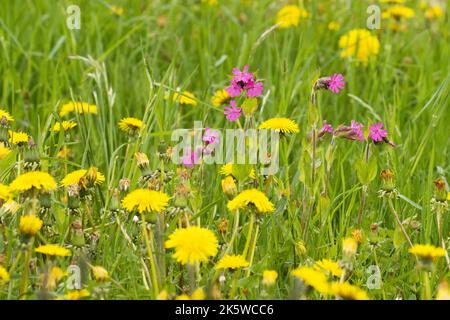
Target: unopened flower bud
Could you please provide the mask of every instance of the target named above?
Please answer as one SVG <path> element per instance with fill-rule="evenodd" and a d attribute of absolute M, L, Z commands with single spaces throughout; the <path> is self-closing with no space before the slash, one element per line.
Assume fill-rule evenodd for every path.
<path fill-rule="evenodd" d="M 435 197 L 437 201 L 444 202 L 447 200 L 447 196 L 446 187 L 445 181 L 441 178 L 437 178 L 439 179 L 434 180 L 435 190 Z"/>
<path fill-rule="evenodd" d="M 235 182 L 232 176 L 228 176 L 221 181 L 222 190 L 226 196 L 230 199 L 232 199 L 237 193 L 237 187 Z"/>
<path fill-rule="evenodd" d="M 381 174 L 380 174 L 383 181 L 383 190 L 386 191 L 391 191 L 395 189 L 394 178 L 394 173 L 389 169 L 385 169 L 381 171 Z"/>

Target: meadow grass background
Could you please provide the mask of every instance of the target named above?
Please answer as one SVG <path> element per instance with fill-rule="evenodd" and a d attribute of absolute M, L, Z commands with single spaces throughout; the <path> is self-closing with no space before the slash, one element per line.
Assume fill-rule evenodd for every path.
<path fill-rule="evenodd" d="M 380 40 L 380 53 L 375 62 L 365 68 L 340 57 L 338 43 L 340 35 L 353 28 L 365 28 L 368 4 L 376 1 L 298 1 L 310 14 L 298 27 L 274 30 L 261 40 L 261 35 L 275 23 L 276 13 L 287 1 L 220 1 L 215 7 L 199 1 L 2 1 L 0 13 L 0 106 L 15 116 L 14 130 L 23 130 L 33 136 L 40 150 L 44 165 L 58 181 L 64 176 L 61 160 L 55 157 L 62 144 L 62 136 L 49 133 L 61 105 L 73 99 L 96 103 L 100 113 L 95 116 L 77 116 L 78 132 L 71 146 L 74 156 L 67 165 L 72 169 L 96 166 L 108 177 L 95 204 L 101 237 L 92 263 L 104 266 L 124 290 L 115 285 L 110 286 L 107 298 L 145 299 L 152 296 L 144 284 L 139 251 L 132 250 L 115 223 L 110 223 L 110 216 L 99 214 L 109 207 L 108 189 L 119 185 L 126 162 L 135 167 L 133 158 L 124 159 L 128 138 L 117 127 L 118 121 L 126 115 L 144 119 L 147 125 L 138 149 L 149 154 L 152 167 L 158 168 L 158 160 L 154 155 L 161 139 L 169 142 L 171 131 L 178 128 L 193 128 L 193 120 L 200 120 L 210 128 L 232 128 L 223 115 L 222 108 L 212 107 L 210 98 L 215 90 L 227 86 L 232 67 L 248 64 L 264 82 L 267 99 L 255 114 L 258 123 L 276 116 L 288 117 L 300 125 L 300 133 L 288 138 L 288 163 L 282 162 L 270 199 L 278 209 L 264 219 L 251 273 L 238 279 L 238 287 L 249 291 L 237 290 L 236 298 L 264 298 L 261 276 L 263 269 L 273 269 L 279 271 L 279 283 L 272 297 L 287 298 L 291 283 L 289 271 L 305 261 L 326 258 L 339 260 L 341 256 L 341 240 L 355 228 L 361 193 L 354 162 L 363 155 L 363 145 L 340 140 L 333 165 L 329 191 L 330 206 L 326 209 L 313 211 L 306 238 L 300 222 L 304 185 L 299 179 L 301 148 L 306 135 L 306 111 L 313 82 L 318 75 L 343 73 L 347 84 L 342 94 L 322 93 L 319 98 L 322 118 L 335 125 L 355 120 L 365 123 L 382 119 L 396 148 L 382 147 L 375 149 L 379 169 L 390 168 L 395 174 L 397 189 L 404 197 L 396 200 L 396 207 L 402 219 L 413 217 L 422 224 L 419 231 L 408 230 L 414 243 L 438 243 L 434 213 L 430 209 L 434 178 L 450 176 L 449 124 L 450 52 L 448 13 L 431 26 L 418 9 L 418 2 L 410 0 L 409 5 L 417 10 L 406 32 L 394 32 L 385 28 L 374 32 Z M 366 267 L 379 264 L 383 281 L 382 289 L 368 291 L 370 298 L 419 298 L 420 281 L 415 264 L 404 242 L 393 244 L 395 222 L 385 202 L 377 196 L 381 182 L 378 176 L 369 186 L 362 227 L 367 234 L 372 223 L 381 222 L 382 244 L 375 257 L 367 242 L 362 243 L 351 282 L 364 288 L 368 276 Z M 220 187 L 219 166 L 208 166 L 205 171 L 205 182 L 200 188 L 198 215 L 202 226 L 214 230 L 222 217 L 232 220 Z M 197 106 L 183 106 L 164 100 L 165 92 L 179 88 L 193 92 L 199 101 Z M 167 290 L 180 295 L 179 278 L 183 270 L 167 253 L 170 264 L 166 280 Z M 69 30 L 66 25 L 66 7 L 76 3 L 81 9 L 81 30 Z M 449 274 L 443 258 L 432 280 L 432 290 Z M 1 163 L 1 180 L 7 181 L 13 165 Z M 55 240 L 60 241 L 68 222 L 62 216 Z M 200 284 L 205 285 L 211 269 L 211 264 L 202 267 Z M 12 281 L 5 298 L 17 298 L 16 282 Z M 295 242 L 305 240 L 306 256 L 297 253 Z M 334 19 L 342 23 L 340 31 L 330 31 L 327 26 Z M 115 15 L 108 6 L 113 4 L 125 8 L 122 16 Z M 127 231 L 138 239 L 138 227 L 126 222 Z M 52 214 L 65 211 L 61 201 L 56 199 Z M 290 182 L 291 194 L 285 197 L 286 179 Z M 448 236 L 448 214 L 445 215 L 444 234 Z M 138 174 L 137 168 L 132 178 L 132 189 L 136 185 Z M 242 217 L 242 235 L 246 232 L 245 217 Z M 3 246 L 12 250 L 13 240 Z"/>

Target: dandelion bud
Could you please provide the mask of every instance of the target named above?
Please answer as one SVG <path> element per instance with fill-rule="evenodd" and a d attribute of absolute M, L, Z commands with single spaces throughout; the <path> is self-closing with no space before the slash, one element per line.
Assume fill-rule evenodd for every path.
<path fill-rule="evenodd" d="M 297 252 L 300 256 L 305 256 L 307 252 L 306 246 L 305 245 L 303 241 L 301 240 L 300 240 L 296 243 L 295 247 Z"/>
<path fill-rule="evenodd" d="M 175 187 L 175 191 L 174 204 L 176 207 L 180 207 L 182 208 L 186 207 L 188 202 L 188 198 L 191 193 L 189 185 L 185 184 L 180 184 Z"/>
<path fill-rule="evenodd" d="M 119 189 L 120 191 L 124 191 L 126 192 L 130 188 L 131 180 L 127 178 L 122 178 L 121 180 L 120 178 L 119 185 Z"/>
<path fill-rule="evenodd" d="M 221 181 L 222 190 L 226 196 L 230 199 L 234 198 L 236 196 L 237 192 L 237 187 L 235 182 L 232 176 L 228 176 Z"/>
<path fill-rule="evenodd" d="M 142 152 L 138 152 L 134 154 L 137 162 L 138 167 L 142 170 L 144 168 L 149 166 L 149 160 L 146 154 Z"/>
<path fill-rule="evenodd" d="M 135 158 L 138 166 L 141 171 L 142 177 L 147 177 L 151 175 L 151 171 L 149 165 L 149 160 L 146 154 L 142 152 L 138 152 L 136 153 L 135 154 Z"/>
<path fill-rule="evenodd" d="M 437 178 L 439 179 L 434 180 L 435 190 L 435 197 L 437 201 L 444 202 L 447 200 L 447 196 L 446 187 L 445 181 L 441 178 Z"/>
<path fill-rule="evenodd" d="M 77 247 L 81 247 L 85 245 L 86 244 L 84 236 L 84 233 L 82 229 L 82 223 L 80 220 L 76 220 L 72 223 L 71 236 L 71 244 Z"/>
<path fill-rule="evenodd" d="M 223 218 L 218 225 L 218 231 L 223 235 L 227 232 L 228 222 L 228 220 L 224 218 Z"/>
<path fill-rule="evenodd" d="M 70 210 L 74 210 L 79 209 L 80 203 L 79 194 L 80 196 L 80 186 L 77 184 L 74 184 L 67 186 L 68 202 L 68 207 Z"/>
<path fill-rule="evenodd" d="M 32 137 L 28 135 L 28 148 L 25 149 L 24 156 L 24 168 L 28 171 L 34 171 L 39 170 L 40 166 L 40 157 L 35 143 Z"/>
<path fill-rule="evenodd" d="M 119 193 L 117 189 L 113 189 L 112 191 L 111 189 L 111 195 L 110 210 L 114 212 L 117 212 L 120 208 L 120 204 Z"/>
<path fill-rule="evenodd" d="M 394 173 L 389 169 L 384 169 L 386 170 L 382 170 L 380 175 L 383 181 L 383 190 L 386 192 L 392 191 L 395 189 L 394 178 Z"/>
<path fill-rule="evenodd" d="M 157 150 L 157 154 L 160 160 L 165 161 L 167 157 L 167 148 L 168 150 L 167 144 L 166 142 L 162 140 L 159 144 Z"/>
<path fill-rule="evenodd" d="M 361 229 L 356 229 L 352 231 L 352 238 L 359 244 L 361 244 L 363 240 L 363 233 Z"/>
<path fill-rule="evenodd" d="M 0 142 L 4 143 L 5 145 L 9 145 L 9 135 L 8 130 L 10 126 L 9 127 L 9 122 L 6 116 L 2 116 L 0 120 Z"/>

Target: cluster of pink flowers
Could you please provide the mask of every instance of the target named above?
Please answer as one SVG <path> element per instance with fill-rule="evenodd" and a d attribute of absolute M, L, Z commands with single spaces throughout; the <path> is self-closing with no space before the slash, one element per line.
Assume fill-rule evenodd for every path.
<path fill-rule="evenodd" d="M 211 155 L 213 148 L 209 147 L 220 143 L 220 135 L 219 131 L 206 127 L 202 138 L 203 145 L 196 148 L 194 150 L 189 147 L 185 149 L 183 155 L 181 159 L 184 166 L 191 168 L 196 164 L 200 163 L 202 154 L 207 155 Z"/>
<path fill-rule="evenodd" d="M 232 98 L 236 97 L 240 95 L 244 92 L 248 98 L 254 98 L 258 97 L 262 94 L 263 88 L 263 83 L 256 80 L 254 74 L 248 72 L 249 67 L 250 66 L 246 65 L 241 72 L 238 68 L 233 68 L 232 73 L 233 73 L 233 77 L 230 82 L 230 86 L 227 87 L 226 90 Z"/>
<path fill-rule="evenodd" d="M 230 81 L 230 85 L 225 89 L 233 99 L 242 95 L 248 98 L 257 98 L 262 94 L 264 87 L 262 82 L 258 81 L 253 73 L 249 72 L 248 73 L 249 67 L 247 64 L 242 71 L 237 68 L 233 68 L 232 72 L 233 76 Z M 241 115 L 242 109 L 237 107 L 237 102 L 234 100 L 230 101 L 230 106 L 226 106 L 224 113 L 227 119 L 233 122 L 237 120 Z"/>
<path fill-rule="evenodd" d="M 318 135 L 319 138 L 323 137 L 327 132 L 335 136 L 344 137 L 350 140 L 365 141 L 366 139 L 364 135 L 363 131 L 364 125 L 352 119 L 350 126 L 342 125 L 335 129 L 331 128 L 333 127 L 325 121 L 323 122 L 323 126 L 319 132 Z M 380 122 L 376 124 L 371 124 L 369 128 L 369 134 L 368 136 L 374 143 L 385 142 L 393 146 L 395 144 L 388 139 L 387 134 L 387 130 L 383 129 L 384 123 Z"/>

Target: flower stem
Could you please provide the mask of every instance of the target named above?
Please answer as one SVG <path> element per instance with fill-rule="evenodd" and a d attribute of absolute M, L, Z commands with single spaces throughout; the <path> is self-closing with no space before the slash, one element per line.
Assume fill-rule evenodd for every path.
<path fill-rule="evenodd" d="M 21 283 L 20 287 L 19 292 L 20 299 L 25 299 L 25 293 L 27 289 L 28 285 L 28 281 L 30 268 L 30 263 L 32 252 L 34 241 L 34 237 L 30 237 L 28 245 L 27 243 L 27 250 L 25 254 L 24 269 L 21 279 Z"/>
<path fill-rule="evenodd" d="M 156 298 L 159 292 L 158 279 L 157 274 L 156 265 L 153 254 L 152 249 L 149 238 L 148 232 L 144 215 L 142 214 L 141 218 L 141 222 L 142 232 L 147 249 L 147 254 L 149 259 L 151 271 L 152 285 L 154 293 L 155 298 Z"/>
<path fill-rule="evenodd" d="M 251 212 L 250 217 L 249 228 L 248 230 L 245 247 L 244 246 L 243 256 L 246 257 L 247 257 L 247 255 L 250 244 L 252 238 L 252 234 L 255 217 L 253 212 L 252 214 Z"/>
<path fill-rule="evenodd" d="M 431 289 L 429 276 L 427 271 L 423 270 L 422 272 L 423 282 L 423 290 L 424 288 L 423 295 L 423 299 L 426 300 L 431 300 Z"/>
<path fill-rule="evenodd" d="M 224 256 L 230 252 L 231 250 L 232 252 L 233 247 L 236 237 L 239 227 L 239 218 L 240 214 L 238 209 L 235 214 L 233 225 L 233 230 L 232 235 L 229 242 L 226 250 L 225 251 Z"/>
<path fill-rule="evenodd" d="M 399 218 L 399 217 L 393 205 L 392 199 L 389 198 L 388 201 L 389 206 L 395 218 L 397 223 L 401 230 L 410 247 L 413 247 L 412 241 L 410 239 Z"/>
<path fill-rule="evenodd" d="M 249 260 L 249 265 L 246 272 L 246 277 L 249 277 L 250 273 L 250 268 L 252 265 L 253 260 L 255 252 L 257 239 L 258 238 L 259 228 L 259 222 L 256 226 L 255 231 L 253 237 L 253 242 L 251 248 Z"/>

